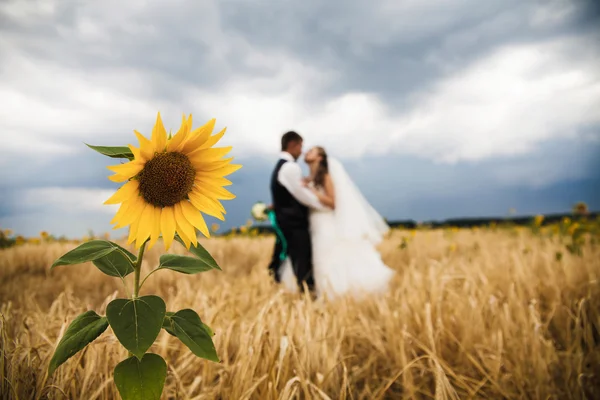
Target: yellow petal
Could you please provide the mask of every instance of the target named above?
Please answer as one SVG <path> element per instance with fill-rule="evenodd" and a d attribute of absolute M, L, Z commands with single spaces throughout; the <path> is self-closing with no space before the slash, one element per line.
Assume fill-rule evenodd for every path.
<path fill-rule="evenodd" d="M 169 249 L 173 241 L 176 230 L 176 226 L 173 207 L 164 207 L 161 212 L 160 226 L 166 251 Z"/>
<path fill-rule="evenodd" d="M 138 181 L 134 180 L 131 180 L 119 188 L 109 199 L 104 202 L 105 205 L 112 204 L 117 204 L 122 203 L 138 193 L 139 185 Z"/>
<path fill-rule="evenodd" d="M 177 226 L 177 232 L 180 237 L 184 243 L 185 247 L 189 250 L 190 249 L 191 241 L 183 232 L 183 230 L 177 225 L 176 220 L 176 219 L 174 220 Z"/>
<path fill-rule="evenodd" d="M 127 243 L 130 244 L 135 240 L 135 238 L 137 231 L 137 224 L 135 225 L 132 224 L 129 228 L 129 232 L 128 236 Z"/>
<path fill-rule="evenodd" d="M 213 130 L 216 120 L 212 118 L 210 121 L 201 127 L 191 132 L 186 141 L 183 145 L 181 151 L 185 154 L 195 150 L 206 142 L 210 136 Z"/>
<path fill-rule="evenodd" d="M 216 184 L 209 178 L 201 178 L 194 181 L 196 182 L 200 182 L 200 185 L 197 186 L 198 191 L 203 194 L 208 195 L 207 193 L 214 193 L 212 194 L 218 193 L 226 195 L 230 192 L 221 186 Z"/>
<path fill-rule="evenodd" d="M 216 119 L 213 118 L 203 125 L 193 130 L 190 135 L 190 139 L 194 138 L 198 138 L 199 136 L 206 135 L 206 139 L 207 138 L 211 136 L 210 135 L 213 131 L 216 120 Z M 208 131 L 208 135 L 205 134 L 207 134 Z M 191 129 L 191 124 L 190 127 Z"/>
<path fill-rule="evenodd" d="M 209 148 L 215 145 L 224 135 L 226 131 L 226 128 L 225 128 L 215 135 L 211 136 L 200 148 L 202 149 Z"/>
<path fill-rule="evenodd" d="M 148 249 L 152 248 L 158 240 L 160 236 L 161 232 L 161 208 L 157 207 L 153 207 L 152 211 L 153 215 L 152 220 L 152 225 L 150 233 L 150 240 L 148 245 Z"/>
<path fill-rule="evenodd" d="M 139 141 L 140 145 L 140 151 L 141 155 L 145 160 L 149 160 L 153 158 L 154 152 L 153 145 L 152 147 L 152 142 L 136 130 L 134 130 L 134 132 Z"/>
<path fill-rule="evenodd" d="M 214 217 L 224 221 L 225 219 L 223 215 L 224 211 L 220 209 L 207 197 L 195 191 L 191 191 L 188 195 L 193 206 L 206 214 Z"/>
<path fill-rule="evenodd" d="M 135 196 L 131 201 L 130 205 L 121 219 L 121 221 L 116 225 L 116 229 L 117 228 L 123 227 L 132 223 L 138 219 L 141 215 L 143 211 L 146 204 L 141 196 Z"/>
<path fill-rule="evenodd" d="M 182 208 L 181 202 L 174 205 L 174 211 L 177 228 L 177 232 L 183 232 L 186 237 L 191 240 L 192 243 L 197 244 L 197 238 L 195 230 L 191 223 L 187 219 L 184 214 Z"/>
<path fill-rule="evenodd" d="M 230 192 L 226 189 L 209 185 L 205 185 L 201 189 L 203 193 L 209 197 L 212 197 L 216 199 L 223 200 L 231 200 L 237 198 L 234 194 Z"/>
<path fill-rule="evenodd" d="M 224 207 L 219 200 L 206 195 L 207 200 L 213 204 L 218 209 L 224 214 L 226 214 L 226 211 Z"/>
<path fill-rule="evenodd" d="M 181 204 L 183 213 L 186 219 L 206 237 L 208 238 L 210 237 L 210 233 L 207 226 L 205 221 L 201 214 L 189 201 L 183 201 L 178 204 Z"/>
<path fill-rule="evenodd" d="M 201 176 L 201 177 L 196 176 L 195 181 L 196 182 L 194 182 L 196 186 L 201 186 L 204 184 L 211 184 L 215 186 L 228 186 L 232 185 L 232 182 L 227 179 L 223 177 L 211 177 L 209 178 L 205 176 Z"/>
<path fill-rule="evenodd" d="M 192 164 L 194 168 L 197 172 L 208 172 L 222 168 L 230 164 L 234 157 L 229 158 L 220 160 L 207 160 L 207 161 L 196 159 Z"/>
<path fill-rule="evenodd" d="M 144 166 L 142 163 L 133 161 L 122 164 L 111 166 L 106 167 L 112 171 L 119 175 L 124 176 L 131 178 L 138 174 L 142 170 Z"/>
<path fill-rule="evenodd" d="M 166 145 L 166 138 L 167 134 L 165 129 L 159 112 L 157 115 L 157 119 L 154 128 L 153 128 L 151 140 L 153 148 L 155 152 L 164 152 Z"/>
<path fill-rule="evenodd" d="M 215 148 L 199 149 L 187 154 L 188 157 L 193 165 L 197 162 L 206 162 L 204 163 L 219 161 L 228 153 L 232 150 L 232 145 L 227 147 L 219 148 Z"/>
<path fill-rule="evenodd" d="M 178 151 L 181 146 L 184 142 L 189 132 L 190 125 L 188 125 L 185 119 L 185 114 L 182 117 L 182 122 L 179 130 L 173 138 L 169 142 L 167 145 L 167 151 L 171 152 Z"/>
<path fill-rule="evenodd" d="M 143 161 L 143 162 L 147 161 L 146 159 L 145 161 L 141 155 L 140 149 L 130 144 L 128 146 L 134 156 L 134 160 L 139 161 Z"/>
<path fill-rule="evenodd" d="M 136 237 L 136 247 L 138 250 L 150 235 L 154 221 L 153 222 L 154 212 L 154 207 L 150 204 L 146 204 L 142 213 L 141 214 L 139 222 L 138 231 Z"/>
<path fill-rule="evenodd" d="M 109 176 L 108 179 L 114 182 L 120 183 L 123 182 L 127 181 L 131 178 L 129 177 L 118 174 L 114 174 L 114 175 Z"/>
<path fill-rule="evenodd" d="M 223 177 L 229 175 L 238 170 L 242 167 L 242 165 L 232 164 L 227 165 L 216 169 L 206 170 L 204 171 L 200 170 L 196 170 L 196 177 L 206 177 L 210 178 L 215 177 Z"/>
<path fill-rule="evenodd" d="M 119 208 L 119 209 L 113 218 L 110 222 L 110 224 L 114 224 L 119 222 L 125 215 L 131 203 L 131 201 L 127 201 L 123 202 Z M 114 229 L 118 229 L 116 226 L 112 228 Z"/>
<path fill-rule="evenodd" d="M 225 209 L 217 199 L 214 199 L 202 192 L 202 188 L 203 187 L 199 186 L 198 187 L 194 187 L 192 192 L 189 193 L 192 194 L 201 196 L 203 203 L 207 203 L 211 205 L 214 209 L 226 214 L 226 210 Z"/>
<path fill-rule="evenodd" d="M 137 236 L 138 229 L 139 225 L 139 221 L 140 219 L 138 215 L 138 218 L 130 225 L 130 229 L 128 239 L 128 244 L 130 244 L 134 242 Z"/>

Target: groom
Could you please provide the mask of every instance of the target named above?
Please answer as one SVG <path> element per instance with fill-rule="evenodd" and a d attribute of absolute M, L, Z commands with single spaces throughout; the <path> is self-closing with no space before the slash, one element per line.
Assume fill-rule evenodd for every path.
<path fill-rule="evenodd" d="M 281 154 L 272 174 L 270 187 L 276 221 L 287 243 L 287 254 L 290 259 L 300 289 L 304 281 L 310 291 L 314 288 L 312 265 L 312 248 L 309 227 L 309 207 L 321 210 L 325 208 L 311 191 L 302 184 L 302 169 L 296 161 L 302 153 L 303 138 L 295 131 L 289 131 L 281 137 Z M 278 240 L 275 245 L 273 256 L 268 269 L 278 283 L 279 281 L 278 270 L 282 262 L 279 257 L 282 250 L 282 243 Z"/>

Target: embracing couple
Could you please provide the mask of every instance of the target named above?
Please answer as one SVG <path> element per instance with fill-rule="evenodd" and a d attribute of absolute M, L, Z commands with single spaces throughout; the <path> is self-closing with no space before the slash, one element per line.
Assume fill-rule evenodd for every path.
<path fill-rule="evenodd" d="M 348 293 L 354 295 L 385 291 L 395 272 L 384 264 L 375 246 L 379 244 L 389 229 L 384 219 L 376 212 L 362 195 L 338 160 L 328 156 L 323 147 L 313 147 L 306 153 L 304 160 L 310 168 L 310 176 L 304 179 L 300 165 L 296 162 L 302 154 L 303 139 L 298 133 L 291 131 L 284 134 L 281 141 L 282 152 L 273 172 L 271 180 L 272 205 L 278 230 L 285 240 L 276 240 L 273 258 L 268 268 L 277 282 L 281 282 L 290 291 L 296 292 L 304 284 L 319 297 L 325 295 L 330 298 Z"/>

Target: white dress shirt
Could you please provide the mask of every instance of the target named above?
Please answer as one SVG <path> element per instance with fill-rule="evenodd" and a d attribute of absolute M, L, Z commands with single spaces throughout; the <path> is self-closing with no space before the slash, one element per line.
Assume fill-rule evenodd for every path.
<path fill-rule="evenodd" d="M 301 168 L 290 153 L 284 151 L 280 153 L 280 158 L 290 161 L 285 163 L 280 169 L 278 175 L 278 182 L 288 190 L 294 198 L 307 207 L 319 210 L 325 210 L 328 208 L 322 204 L 314 193 L 302 185 L 302 172 Z"/>

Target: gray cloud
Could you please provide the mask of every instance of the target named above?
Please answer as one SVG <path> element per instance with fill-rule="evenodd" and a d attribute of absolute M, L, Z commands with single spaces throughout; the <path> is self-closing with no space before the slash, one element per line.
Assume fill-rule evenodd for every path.
<path fill-rule="evenodd" d="M 594 1 L 554 2 L 506 0 L 490 1 L 458 0 L 450 3 L 438 1 L 409 3 L 386 1 L 375 3 L 363 0 L 320 2 L 267 1 L 255 2 L 230 0 L 218 2 L 198 2 L 176 1 L 168 3 L 116 2 L 120 7 L 111 7 L 109 3 L 45 2 L 53 5 L 45 13 L 40 1 L 32 1 L 28 12 L 8 12 L 9 7 L 0 8 L 0 24 L 4 43 L 17 44 L 20 51 L 32 57 L 60 63 L 69 68 L 85 70 L 89 73 L 135 68 L 135 74 L 145 74 L 152 83 L 149 87 L 135 89 L 153 97 L 177 99 L 181 86 L 190 84 L 216 90 L 231 77 L 267 77 L 275 75 L 280 65 L 252 62 L 250 53 L 262 51 L 287 55 L 315 68 L 330 71 L 334 79 L 325 89 L 319 85 L 314 90 L 328 89 L 327 96 L 352 91 L 374 92 L 391 102 L 401 102 L 407 94 L 449 71 L 462 68 L 475 58 L 504 43 L 532 42 L 568 34 L 590 35 L 597 37 L 598 8 Z"/>
<path fill-rule="evenodd" d="M 325 145 L 347 159 L 348 168 L 377 208 L 389 218 L 441 218 L 458 215 L 499 213 L 510 207 L 537 212 L 567 209 L 572 198 L 561 194 L 564 189 L 600 208 L 596 191 L 600 130 L 596 111 L 600 92 L 600 3 L 593 1 L 456 0 L 452 2 L 344 1 L 319 2 L 265 1 L 147 2 L 13 1 L 0 3 L 0 88 L 6 96 L 0 115 L 0 190 L 0 222 L 35 234 L 42 222 L 66 229 L 64 220 L 78 217 L 78 224 L 64 232 L 75 235 L 88 223 L 105 230 L 108 218 L 94 209 L 57 211 L 51 203 L 21 202 L 31 189 L 73 190 L 72 195 L 90 199 L 85 190 L 100 191 L 117 187 L 106 179 L 106 166 L 115 163 L 84 148 L 82 141 L 107 145 L 134 143 L 133 128 L 148 133 L 159 109 L 167 126 L 177 129 L 180 113 L 193 111 L 195 122 L 213 117 L 230 128 L 223 143 L 234 145 L 234 154 L 246 166 L 232 177 L 238 199 L 228 203 L 228 226 L 242 224 L 253 201 L 268 199 L 268 178 L 280 133 L 296 128 L 311 142 Z M 506 79 L 508 87 L 524 87 L 523 96 L 503 95 L 502 84 L 488 85 L 490 79 Z M 441 158 L 453 165 L 437 164 Z"/>
<path fill-rule="evenodd" d="M 545 115 L 528 112 L 530 139 L 522 148 L 527 150 L 545 137 L 560 136 L 565 124 L 575 129 L 597 117 L 576 111 L 599 104 L 600 93 L 591 84 L 583 97 L 576 82 L 567 82 L 565 88 L 553 84 L 581 71 L 586 82 L 599 81 L 600 52 L 589 45 L 600 40 L 599 30 L 591 28 L 597 12 L 589 4 L 564 1 L 540 2 L 457 0 L 453 2 L 435 1 L 402 3 L 392 1 L 312 2 L 203 2 L 179 1 L 170 3 L 124 2 L 83 3 L 62 1 L 10 2 L 0 4 L 2 69 L 0 84 L 10 105 L 2 116 L 5 132 L 31 144 L 28 149 L 55 147 L 57 151 L 73 150 L 73 140 L 100 137 L 113 141 L 140 125 L 159 109 L 171 127 L 181 110 L 195 110 L 195 116 L 204 119 L 217 115 L 232 128 L 225 141 L 272 153 L 281 131 L 294 127 L 316 135 L 326 133 L 328 145 L 346 147 L 346 153 L 409 152 L 439 159 L 441 153 L 449 154 L 447 162 L 513 152 L 506 139 L 481 145 L 476 137 L 501 135 L 486 120 L 503 112 L 503 106 L 513 107 L 507 114 L 500 131 L 517 132 L 513 122 L 519 118 L 520 99 L 493 84 L 502 78 L 510 88 L 526 81 L 524 108 L 549 109 Z M 486 119 L 472 125 L 464 120 L 464 112 Z M 458 132 L 443 132 L 447 126 L 470 136 L 448 140 L 444 135 L 456 136 Z M 564 90 L 555 98 L 528 93 Z M 515 70 L 494 67 L 499 63 L 510 64 L 514 58 Z M 14 151 L 14 140 L 8 141 L 1 152 Z M 343 136 L 352 137 L 353 148 L 344 144 Z M 250 138 L 255 136 L 269 145 L 261 146 Z M 474 93 L 474 85 L 481 86 L 481 94 Z M 488 71 L 487 81 L 477 77 Z"/>
<path fill-rule="evenodd" d="M 567 212 L 576 201 L 585 200 L 592 209 L 599 210 L 600 206 L 600 142 L 578 141 L 564 141 L 545 145 L 532 155 L 516 156 L 509 159 L 494 159 L 479 163 L 463 163 L 449 166 L 414 157 L 389 156 L 364 158 L 360 160 L 343 160 L 346 167 L 360 189 L 381 214 L 390 219 L 407 219 L 422 220 L 483 216 L 502 217 L 513 207 L 521 214 Z M 89 229 L 99 232 L 110 231 L 109 222 L 114 211 L 101 203 L 119 186 L 108 181 L 103 166 L 111 163 L 99 156 L 96 160 L 77 173 L 73 173 L 81 163 L 81 157 L 66 158 L 59 164 L 48 164 L 45 169 L 55 178 L 48 180 L 42 177 L 24 174 L 10 188 L 3 185 L 0 200 L 0 226 L 16 229 L 21 233 L 34 234 L 49 227 L 57 234 L 82 235 Z M 238 198 L 223 203 L 228 211 L 225 223 L 209 217 L 208 224 L 218 223 L 225 229 L 244 224 L 249 217 L 249 209 L 255 201 L 270 202 L 269 181 L 273 160 L 258 158 L 243 159 L 244 167 L 231 177 L 233 184 L 231 188 Z M 122 236 L 125 231 L 121 229 L 115 233 Z"/>
<path fill-rule="evenodd" d="M 513 20 L 527 18 L 521 11 L 532 8 L 518 1 L 486 2 L 460 1 L 445 6 L 439 2 L 405 7 L 398 5 L 396 11 L 393 2 L 376 3 L 360 1 L 344 2 L 281 2 L 276 6 L 264 3 L 259 7 L 247 2 L 229 3 L 222 11 L 231 29 L 248 38 L 255 45 L 288 53 L 298 57 L 308 63 L 314 63 L 321 68 L 335 71 L 336 81 L 331 89 L 339 93 L 353 90 L 375 92 L 383 96 L 387 100 L 396 101 L 442 72 L 440 64 L 428 62 L 430 55 L 437 50 L 446 62 L 456 62 L 460 59 L 464 62 L 473 58 L 476 53 L 459 42 L 453 44 L 447 37 L 457 36 L 469 29 L 479 26 L 478 35 L 483 36 L 490 30 L 486 24 L 499 14 L 508 12 Z M 473 45 L 478 51 L 490 49 L 490 37 Z M 500 30 L 503 38 L 492 38 L 497 43 L 506 39 L 507 35 L 515 36 L 505 28 Z"/>

